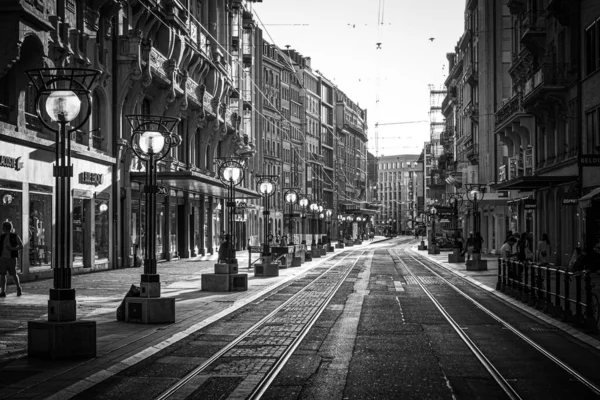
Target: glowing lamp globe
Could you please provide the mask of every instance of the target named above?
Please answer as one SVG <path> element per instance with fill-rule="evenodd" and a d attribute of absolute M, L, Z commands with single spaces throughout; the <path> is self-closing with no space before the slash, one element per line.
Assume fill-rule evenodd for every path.
<path fill-rule="evenodd" d="M 75 93 L 71 91 L 54 91 L 46 98 L 46 110 L 48 114 L 53 121 L 64 121 L 69 122 L 74 120 L 79 114 L 81 106 L 81 101 Z"/>
<path fill-rule="evenodd" d="M 327 209 L 325 213 L 328 218 L 331 217 L 332 213 L 332 210 L 331 209 Z"/>
<path fill-rule="evenodd" d="M 285 201 L 288 203 L 295 203 L 297 199 L 297 194 L 293 191 L 291 191 L 287 193 L 286 192 Z"/>
<path fill-rule="evenodd" d="M 165 139 L 163 135 L 159 132 L 155 131 L 145 131 L 139 138 L 138 144 L 142 152 L 149 155 L 152 155 L 160 153 L 164 147 L 165 143 Z"/>
<path fill-rule="evenodd" d="M 307 207 L 309 203 L 309 199 L 306 197 L 304 197 L 300 199 L 299 202 L 300 207 L 305 208 Z"/>
<path fill-rule="evenodd" d="M 264 195 L 269 195 L 274 192 L 275 187 L 273 183 L 271 182 L 266 181 L 261 183 L 260 182 L 259 189 L 260 193 Z"/>
<path fill-rule="evenodd" d="M 232 182 L 235 184 L 239 183 L 239 182 L 242 178 L 242 169 L 238 167 L 234 166 L 228 166 L 228 167 L 222 169 L 222 176 L 224 180 L 228 182 Z"/>

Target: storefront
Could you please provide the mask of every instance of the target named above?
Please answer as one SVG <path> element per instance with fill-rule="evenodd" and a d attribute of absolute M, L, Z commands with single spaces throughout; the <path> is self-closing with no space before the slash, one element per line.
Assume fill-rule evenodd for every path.
<path fill-rule="evenodd" d="M 56 221 L 54 201 L 55 197 L 53 170 L 54 156 L 52 152 L 9 143 L 1 142 L 2 153 L 0 157 L 0 222 L 11 221 L 15 232 L 23 239 L 24 247 L 18 262 L 20 271 L 26 281 L 31 276 L 49 274 L 53 266 L 54 225 Z M 73 177 L 71 181 L 72 209 L 71 218 L 67 223 L 71 224 L 72 230 L 71 244 L 73 268 L 110 268 L 111 228 L 109 215 L 111 211 L 110 182 L 111 166 L 80 159 L 73 158 Z"/>

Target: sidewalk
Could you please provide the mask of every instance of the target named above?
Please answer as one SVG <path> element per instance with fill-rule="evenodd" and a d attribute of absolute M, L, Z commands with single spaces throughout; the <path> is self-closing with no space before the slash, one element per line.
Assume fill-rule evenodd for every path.
<path fill-rule="evenodd" d="M 426 250 L 419 250 L 416 244 L 410 249 L 414 252 L 426 257 L 455 274 L 462 277 L 489 292 L 493 295 L 528 313 L 533 315 L 549 324 L 554 326 L 570 334 L 580 340 L 600 350 L 600 335 L 592 335 L 569 324 L 565 323 L 521 302 L 495 289 L 498 281 L 498 255 L 482 254 L 481 258 L 487 261 L 487 271 L 467 271 L 464 263 L 448 263 L 448 257 L 449 251 L 444 251 L 439 254 L 428 254 Z M 596 286 L 595 291 L 600 288 L 600 277 L 595 276 Z"/>
<path fill-rule="evenodd" d="M 91 360 L 75 361 L 49 361 L 27 357 L 27 322 L 34 320 L 47 320 L 47 309 L 48 293 L 53 284 L 52 279 L 23 282 L 23 295 L 17 298 L 14 285 L 8 285 L 6 298 L 0 298 L 0 398 L 15 395 L 19 398 L 41 397 L 45 398 L 59 392 L 54 398 L 68 398 L 150 356 L 158 351 L 257 299 L 279 286 L 299 276 L 341 252 L 368 247 L 370 243 L 387 240 L 383 237 L 376 237 L 373 242 L 365 241 L 361 245 L 340 249 L 298 267 L 279 269 L 279 277 L 255 278 L 253 269 L 248 270 L 248 251 L 237 252 L 240 273 L 248 273 L 248 290 L 243 292 L 205 292 L 200 290 L 201 274 L 214 272 L 217 255 L 159 263 L 158 270 L 161 281 L 161 297 L 176 297 L 176 322 L 172 324 L 149 325 L 120 322 L 116 320 L 116 310 L 131 284 L 139 285 L 142 268 L 117 269 L 72 276 L 72 287 L 76 289 L 77 309 L 77 319 L 97 321 L 97 357 Z M 260 255 L 252 253 L 252 261 Z"/>

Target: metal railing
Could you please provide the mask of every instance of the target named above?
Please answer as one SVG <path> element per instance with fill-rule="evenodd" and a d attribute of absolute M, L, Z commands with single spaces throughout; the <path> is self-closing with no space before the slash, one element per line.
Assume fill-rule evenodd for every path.
<path fill-rule="evenodd" d="M 590 271 L 573 272 L 550 265 L 542 265 L 530 262 L 522 262 L 510 260 L 505 260 L 498 258 L 498 278 L 496 289 L 518 299 L 524 303 L 541 310 L 554 317 L 578 326 L 584 327 L 594 332 L 598 332 L 599 310 L 598 296 L 592 291 L 593 286 Z"/>

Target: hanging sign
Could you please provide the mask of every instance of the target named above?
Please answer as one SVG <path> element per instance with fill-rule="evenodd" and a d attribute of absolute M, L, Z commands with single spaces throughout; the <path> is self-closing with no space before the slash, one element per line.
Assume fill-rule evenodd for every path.
<path fill-rule="evenodd" d="M 569 206 L 576 206 L 578 203 L 578 197 L 571 195 L 571 196 L 563 198 L 562 201 L 562 205 Z"/>
<path fill-rule="evenodd" d="M 535 199 L 527 199 L 525 200 L 524 201 L 524 209 L 527 210 L 537 210 L 537 203 Z"/>

